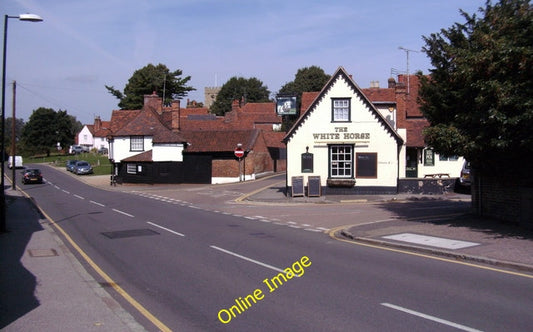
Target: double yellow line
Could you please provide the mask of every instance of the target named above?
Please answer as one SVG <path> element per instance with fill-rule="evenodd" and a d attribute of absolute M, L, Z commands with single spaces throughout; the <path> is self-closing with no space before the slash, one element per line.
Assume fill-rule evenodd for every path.
<path fill-rule="evenodd" d="M 62 227 L 57 224 L 49 215 L 38 206 L 36 205 L 39 210 L 46 218 L 64 237 L 67 241 L 94 270 L 101 278 L 121 296 L 141 314 L 153 324 L 161 331 L 167 332 L 173 331 L 152 314 L 130 295 L 121 287 L 115 283 L 113 279 L 98 266 L 73 240 Z M 19 189 L 27 198 L 31 199 L 31 197 L 24 191 L 19 188 Z"/>

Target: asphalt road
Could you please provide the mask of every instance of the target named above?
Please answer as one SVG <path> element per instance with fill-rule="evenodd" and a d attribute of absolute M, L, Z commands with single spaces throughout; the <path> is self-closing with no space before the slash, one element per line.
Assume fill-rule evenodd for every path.
<path fill-rule="evenodd" d="M 306 231 L 254 217 L 210 208 L 208 202 L 164 201 L 127 193 L 105 191 L 88 186 L 58 171 L 46 168 L 44 185 L 28 185 L 23 188 L 48 215 L 110 279 L 105 279 L 86 263 L 84 258 L 72 248 L 87 269 L 147 330 L 156 331 L 167 327 L 175 331 L 214 330 L 249 331 L 450 331 L 454 330 L 525 331 L 533 327 L 533 280 L 483 269 L 334 240 L 324 233 Z M 309 205 L 307 215 L 313 215 L 313 208 Z M 126 295 L 117 293 L 117 285 Z M 359 214 L 371 212 L 362 208 Z"/>

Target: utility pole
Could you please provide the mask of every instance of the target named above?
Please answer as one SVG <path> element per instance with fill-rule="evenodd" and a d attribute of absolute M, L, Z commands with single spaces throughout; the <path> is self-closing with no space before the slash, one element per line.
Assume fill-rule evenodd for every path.
<path fill-rule="evenodd" d="M 406 52 L 407 62 L 407 95 L 409 95 L 410 91 L 410 79 L 409 62 L 409 52 L 414 52 L 418 53 L 420 51 L 405 48 L 401 46 L 398 48 Z"/>
<path fill-rule="evenodd" d="M 16 137 L 16 81 L 13 82 L 12 105 L 12 140 L 11 144 L 12 158 L 12 190 L 16 190 L 16 141 L 15 143 Z"/>

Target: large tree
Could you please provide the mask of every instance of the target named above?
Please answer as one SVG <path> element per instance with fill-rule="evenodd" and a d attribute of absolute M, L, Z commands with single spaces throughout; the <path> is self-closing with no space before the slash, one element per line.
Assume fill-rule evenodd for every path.
<path fill-rule="evenodd" d="M 299 68 L 293 81 L 289 82 L 282 86 L 278 92 L 278 95 L 293 95 L 297 97 L 297 108 L 299 109 L 301 105 L 302 92 L 311 92 L 320 91 L 328 81 L 330 79 L 330 75 L 326 74 L 323 69 L 317 66 Z M 287 131 L 290 129 L 298 117 L 298 115 L 294 116 L 283 116 L 283 126 L 282 130 Z"/>
<path fill-rule="evenodd" d="M 67 114 L 67 111 L 54 111 L 53 109 L 41 107 L 34 111 L 22 131 L 21 144 L 21 150 L 28 154 L 32 154 L 45 153 L 48 157 L 52 150 L 56 148 L 58 141 L 63 149 L 72 144 L 73 145 L 75 133 L 80 130 L 81 124 L 74 117 Z"/>
<path fill-rule="evenodd" d="M 182 71 L 178 69 L 172 72 L 163 64 L 159 64 L 155 67 L 152 63 L 135 71 L 124 88 L 124 93 L 111 86 L 105 86 L 107 90 L 119 100 L 118 106 L 122 109 L 128 109 L 132 110 L 141 109 L 144 103 L 144 95 L 149 95 L 155 92 L 160 96 L 164 96 L 164 104 L 170 104 L 172 100 L 179 99 L 187 96 L 188 92 L 195 90 L 194 88 L 186 85 L 192 77 L 188 76 L 182 78 Z"/>
<path fill-rule="evenodd" d="M 428 76 L 420 75 L 421 85 L 419 93 L 421 109 L 431 125 L 425 132 L 426 143 L 438 152 L 448 155 L 459 154 L 470 160 L 480 173 L 495 174 L 499 171 L 503 174 L 512 174 L 530 167 L 527 161 L 533 153 L 533 58 L 533 10 L 528 0 L 501 0 L 496 5 L 487 0 L 485 8 L 479 8 L 479 16 L 461 11 L 465 21 L 424 38 L 426 45 L 424 49 L 434 67 Z"/>
<path fill-rule="evenodd" d="M 326 74 L 323 69 L 317 66 L 299 68 L 296 74 L 294 80 L 283 85 L 278 92 L 278 94 L 290 94 L 300 96 L 303 92 L 307 92 L 320 91 L 328 81 L 331 75 Z"/>
<path fill-rule="evenodd" d="M 210 112 L 219 115 L 223 115 L 227 112 L 231 111 L 232 100 L 244 100 L 244 102 L 268 102 L 270 93 L 267 86 L 264 86 L 262 81 L 254 77 L 248 79 L 241 77 L 232 77 L 222 86 L 216 98 L 215 102 L 211 105 Z"/>

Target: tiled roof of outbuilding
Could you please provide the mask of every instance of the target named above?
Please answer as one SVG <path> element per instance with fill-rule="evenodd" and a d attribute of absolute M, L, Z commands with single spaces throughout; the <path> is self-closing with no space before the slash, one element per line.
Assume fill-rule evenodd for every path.
<path fill-rule="evenodd" d="M 124 162 L 151 162 L 152 160 L 152 150 L 149 150 L 127 158 L 126 158 L 120 161 Z"/>
<path fill-rule="evenodd" d="M 207 131 L 186 131 L 182 133 L 190 145 L 186 148 L 185 152 L 227 152 L 234 151 L 238 144 L 241 143 L 244 150 L 249 150 L 253 148 L 261 130 L 255 129 L 251 130 L 229 130 Z"/>

